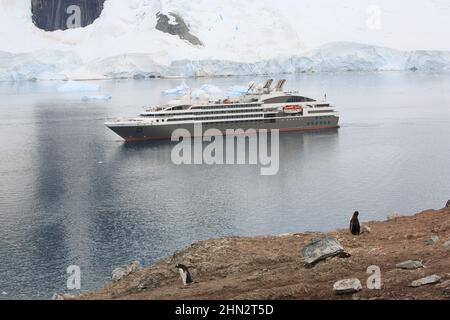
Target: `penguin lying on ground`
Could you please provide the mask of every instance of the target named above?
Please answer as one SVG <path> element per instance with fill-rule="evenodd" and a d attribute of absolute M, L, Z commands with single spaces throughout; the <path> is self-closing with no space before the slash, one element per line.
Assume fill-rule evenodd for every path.
<path fill-rule="evenodd" d="M 360 233 L 360 224 L 358 219 L 359 213 L 358 211 L 355 211 L 352 218 L 350 222 L 350 230 L 353 235 L 359 235 Z"/>
<path fill-rule="evenodd" d="M 175 267 L 178 269 L 184 286 L 193 282 L 191 275 L 188 269 L 185 265 L 181 264 L 177 264 Z"/>

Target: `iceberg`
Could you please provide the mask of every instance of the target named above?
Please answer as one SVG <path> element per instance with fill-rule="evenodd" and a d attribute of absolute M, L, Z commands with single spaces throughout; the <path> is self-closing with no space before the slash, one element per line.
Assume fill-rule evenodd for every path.
<path fill-rule="evenodd" d="M 95 84 L 88 83 L 75 81 L 68 81 L 68 82 L 58 87 L 57 91 L 61 93 L 85 92 L 92 92 L 99 91 L 100 87 L 99 85 Z"/>
<path fill-rule="evenodd" d="M 190 89 L 184 81 L 182 84 L 174 88 L 162 91 L 162 94 L 166 96 L 182 96 L 186 94 L 187 94 Z"/>

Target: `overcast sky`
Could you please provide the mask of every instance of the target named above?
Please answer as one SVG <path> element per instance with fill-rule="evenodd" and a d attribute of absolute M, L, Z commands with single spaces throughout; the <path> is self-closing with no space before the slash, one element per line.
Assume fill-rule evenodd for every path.
<path fill-rule="evenodd" d="M 409 50 L 422 49 L 450 50 L 450 0 L 278 0 L 276 6 L 280 8 L 295 27 L 300 37 L 304 41 L 306 48 L 312 48 L 331 41 L 353 41 Z"/>

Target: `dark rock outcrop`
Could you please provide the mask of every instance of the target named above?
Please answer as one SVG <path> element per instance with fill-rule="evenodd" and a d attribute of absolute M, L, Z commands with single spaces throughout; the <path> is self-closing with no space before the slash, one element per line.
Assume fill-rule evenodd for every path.
<path fill-rule="evenodd" d="M 35 26 L 46 31 L 67 30 L 71 24 L 69 21 L 74 12 L 70 10 L 68 11 L 69 7 L 74 5 L 80 7 L 80 27 L 84 27 L 93 23 L 101 14 L 105 0 L 31 0 L 32 19 Z"/>
<path fill-rule="evenodd" d="M 157 30 L 173 35 L 177 35 L 180 39 L 185 40 L 194 45 L 201 46 L 204 44 L 196 36 L 190 33 L 190 30 L 183 19 L 183 18 L 176 14 L 171 12 L 167 15 L 158 12 L 156 16 L 158 19 L 156 27 Z M 176 20 L 173 22 L 170 21 L 170 16 Z"/>

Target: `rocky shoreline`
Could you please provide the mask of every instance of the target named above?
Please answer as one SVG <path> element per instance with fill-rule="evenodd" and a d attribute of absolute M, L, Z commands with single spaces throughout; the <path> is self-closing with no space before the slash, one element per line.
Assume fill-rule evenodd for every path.
<path fill-rule="evenodd" d="M 136 261 L 131 266 L 116 269 L 113 276 L 114 280 L 99 291 L 82 294 L 75 299 L 268 299 L 450 299 L 450 207 L 439 210 L 428 210 L 412 216 L 390 216 L 387 221 L 365 223 L 359 236 L 351 235 L 348 230 L 339 230 L 327 233 L 303 233 L 251 238 L 233 237 L 200 241 L 143 270 Z M 194 283 L 183 286 L 176 266 L 179 262 L 190 268 Z"/>

